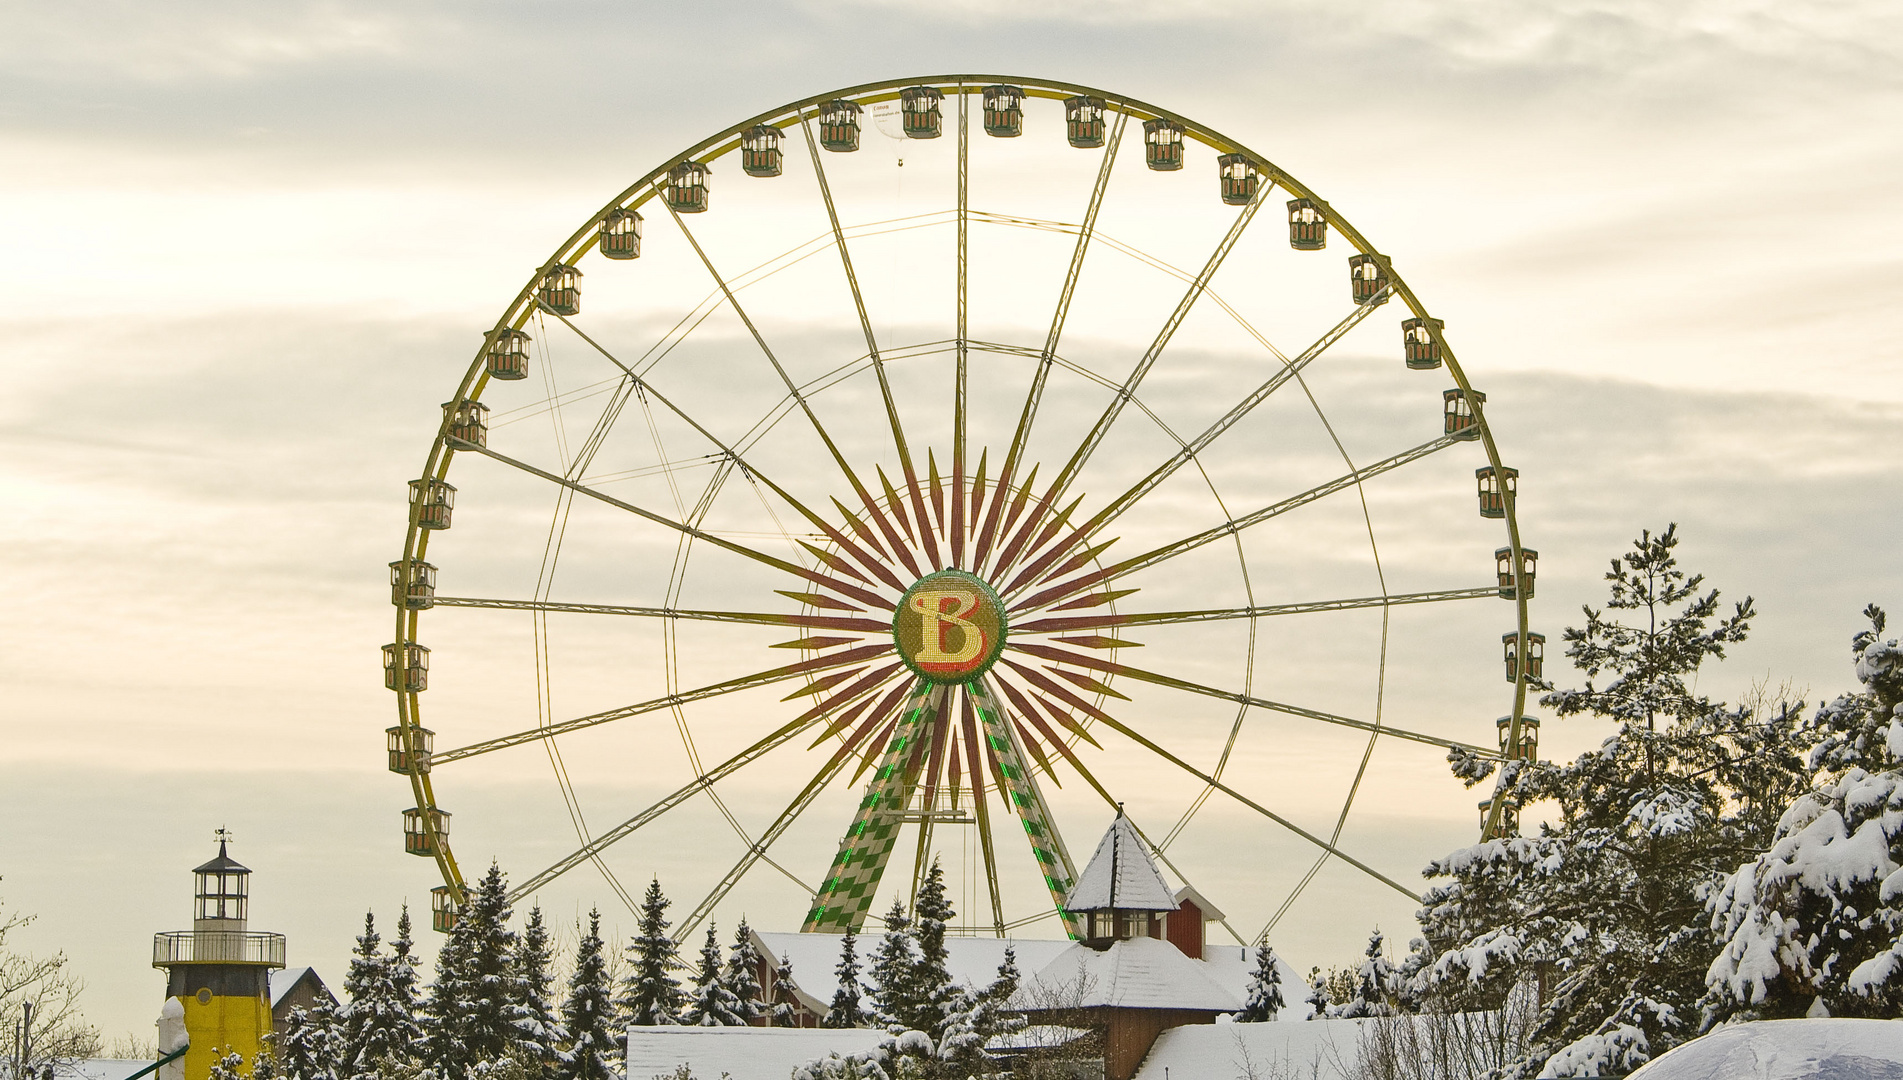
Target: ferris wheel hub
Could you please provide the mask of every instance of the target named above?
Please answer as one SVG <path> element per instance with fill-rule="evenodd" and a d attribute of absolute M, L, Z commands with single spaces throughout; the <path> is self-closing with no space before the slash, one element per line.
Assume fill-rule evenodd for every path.
<path fill-rule="evenodd" d="M 947 569 L 922 577 L 907 590 L 893 613 L 893 635 L 901 659 L 919 677 L 936 684 L 963 684 L 979 679 L 993 666 L 1002 650 L 1008 630 L 1005 605 L 993 587 L 981 578 L 963 570 Z"/>

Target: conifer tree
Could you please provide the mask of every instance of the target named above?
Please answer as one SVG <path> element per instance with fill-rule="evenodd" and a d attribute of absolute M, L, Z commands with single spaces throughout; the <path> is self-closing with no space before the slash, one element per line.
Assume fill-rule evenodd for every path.
<path fill-rule="evenodd" d="M 1234 1017 L 1237 1022 L 1264 1022 L 1276 1019 L 1279 1010 L 1284 1007 L 1280 973 L 1273 950 L 1265 941 L 1258 945 L 1255 968 L 1251 975 L 1244 1009 Z"/>
<path fill-rule="evenodd" d="M 561 1045 L 568 1038 L 555 1014 L 551 996 L 553 976 L 550 970 L 553 947 L 538 903 L 532 909 L 521 935 L 512 985 L 515 1011 L 514 1024 L 517 1029 L 518 1057 L 524 1064 L 537 1063 L 545 1067 L 555 1065 L 561 1054 Z"/>
<path fill-rule="evenodd" d="M 340 1011 L 341 1029 L 339 1074 L 347 1080 L 374 1074 L 378 1063 L 408 1053 L 411 1034 L 400 1021 L 408 1018 L 398 1000 L 393 959 L 381 953 L 381 937 L 376 931 L 373 912 L 366 912 L 364 934 L 360 935 L 344 980 L 346 1003 Z"/>
<path fill-rule="evenodd" d="M 419 1056 L 426 1037 L 421 1012 L 411 920 L 406 903 L 401 909 L 397 926 L 397 935 L 391 942 L 391 954 L 387 963 L 390 996 L 386 1018 L 390 1031 L 390 1044 L 395 1060 L 411 1059 Z"/>
<path fill-rule="evenodd" d="M 562 1011 L 562 1020 L 571 1040 L 555 1071 L 556 1080 L 618 1080 L 617 1057 L 617 1048 L 615 1011 L 600 931 L 599 910 L 591 910 L 587 929 L 578 942 L 574 965 Z"/>
<path fill-rule="evenodd" d="M 1883 641 L 1886 613 L 1872 604 L 1863 611 L 1872 626 L 1852 638 L 1852 653 L 1862 692 L 1840 696 L 1819 709 L 1811 728 L 1819 738 L 1810 758 L 1817 788 L 1796 799 L 1784 815 L 1769 849 L 1736 869 L 1715 893 L 1710 906 L 1724 946 L 1707 972 L 1706 1020 L 1778 1019 L 1814 1015 L 1891 1018 L 1903 1013 L 1903 892 L 1889 882 L 1903 858 L 1903 673 L 1903 650 L 1896 640 Z"/>
<path fill-rule="evenodd" d="M 915 1013 L 914 992 L 915 946 L 910 930 L 911 923 L 900 900 L 896 898 L 885 919 L 886 930 L 871 961 L 872 996 L 875 1019 L 884 1026 L 902 1031 L 910 1026 L 904 1021 Z"/>
<path fill-rule="evenodd" d="M 899 1015 L 899 1020 L 909 1029 L 932 1033 L 940 1029 L 948 1012 L 958 1000 L 959 991 L 949 972 L 945 939 L 948 925 L 955 915 L 945 887 L 943 870 L 935 858 L 915 900 L 915 916 L 911 931 L 917 945 L 917 955 L 910 971 L 907 1010 Z"/>
<path fill-rule="evenodd" d="M 523 1061 L 522 1031 L 517 1022 L 523 1018 L 514 987 L 519 939 L 507 925 L 512 913 L 506 896 L 506 884 L 499 867 L 493 864 L 470 896 L 439 955 L 437 977 L 431 992 L 427 1062 L 441 1080 L 460 1080 L 479 1065 L 487 1067 L 509 1056 Z"/>
<path fill-rule="evenodd" d="M 1311 968 L 1309 979 L 1309 992 L 1306 1001 L 1311 1010 L 1307 1020 L 1319 1020 L 1327 1016 L 1331 1006 L 1328 990 L 1327 978 L 1318 966 Z"/>
<path fill-rule="evenodd" d="M 740 1023 L 747 1024 L 766 1014 L 767 1010 L 757 972 L 760 964 L 760 957 L 753 944 L 751 930 L 743 916 L 736 930 L 734 943 L 722 976 L 723 986 L 734 999 L 733 1010 Z"/>
<path fill-rule="evenodd" d="M 1504 766 L 1494 796 L 1513 805 L 1555 802 L 1558 820 L 1535 836 L 1495 838 L 1452 854 L 1428 867 L 1429 876 L 1450 879 L 1428 890 L 1420 916 L 1426 944 L 1417 964 L 1427 991 L 1457 1009 L 1497 1009 L 1540 968 L 1559 975 L 1535 1023 L 1528 1052 L 1505 1070 L 1508 1076 L 1533 1076 L 1549 1066 L 1563 1074 L 1629 1071 L 1696 1033 L 1705 973 L 1716 944 L 1704 898 L 1726 872 L 1769 844 L 1780 808 L 1807 786 L 1796 715 L 1787 707 L 1755 712 L 1714 702 L 1693 689 L 1702 665 L 1745 639 L 1755 612 L 1749 598 L 1722 613 L 1717 592 L 1678 566 L 1676 528 L 1643 533 L 1605 575 L 1611 592 L 1605 608 L 1585 607 L 1585 626 L 1566 629 L 1567 655 L 1586 677 L 1583 688 L 1554 690 L 1540 701 L 1563 717 L 1594 716 L 1614 725 L 1602 745 L 1567 763 L 1513 762 Z M 1492 766 L 1455 753 L 1455 772 L 1471 785 L 1489 776 Z"/>
<path fill-rule="evenodd" d="M 789 957 L 782 953 L 773 975 L 771 1014 L 773 1026 L 790 1028 L 798 1026 L 797 1010 L 798 1006 L 797 987 Z"/>
<path fill-rule="evenodd" d="M 271 1052 L 276 1072 L 285 1080 L 339 1080 L 339 1066 L 343 1047 L 340 1030 L 333 1010 L 328 1002 L 321 1002 L 312 1008 L 294 1007 L 288 1014 L 283 1032 L 274 1033 Z"/>
<path fill-rule="evenodd" d="M 849 926 L 842 938 L 840 959 L 835 969 L 837 988 L 827 1013 L 820 1023 L 823 1028 L 854 1028 L 863 1026 L 870 1020 L 862 1003 L 862 988 L 859 977 L 860 969 L 856 951 L 857 933 Z"/>
<path fill-rule="evenodd" d="M 737 1025 L 743 1022 L 734 1010 L 738 1001 L 723 983 L 722 957 L 715 926 L 710 923 L 702 948 L 694 986 L 681 1023 L 693 1026 L 714 1026 Z"/>
<path fill-rule="evenodd" d="M 980 1077 L 996 1074 L 999 1070 L 996 1062 L 984 1050 L 995 1036 L 1021 1030 L 1026 1024 L 1024 1017 L 1007 1014 L 1006 1010 L 1021 981 L 1013 947 L 1008 945 L 993 982 L 981 989 L 959 988 L 940 1028 L 930 1032 L 936 1044 L 941 1074 L 953 1077 Z"/>
<path fill-rule="evenodd" d="M 671 902 L 663 894 L 655 877 L 644 894 L 637 933 L 626 949 L 632 965 L 623 983 L 617 1005 L 620 1011 L 622 1028 L 628 1025 L 651 1026 L 681 1023 L 685 1000 L 680 983 L 670 973 L 670 967 L 675 961 L 678 949 L 676 942 L 666 932 L 671 923 L 664 915 Z M 617 1036 L 617 1044 L 625 1049 L 625 1033 Z"/>
<path fill-rule="evenodd" d="M 1364 954 L 1364 959 L 1356 974 L 1353 994 L 1350 1000 L 1330 1011 L 1331 1016 L 1343 1018 L 1381 1017 L 1394 1014 L 1392 998 L 1396 980 L 1396 972 L 1393 964 L 1386 958 L 1384 935 L 1377 929 L 1372 933 Z"/>

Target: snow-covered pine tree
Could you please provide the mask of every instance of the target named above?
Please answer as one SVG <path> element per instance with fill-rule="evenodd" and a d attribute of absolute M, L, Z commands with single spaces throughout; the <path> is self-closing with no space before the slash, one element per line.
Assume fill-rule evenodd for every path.
<path fill-rule="evenodd" d="M 617 1050 L 616 1015 L 600 931 L 599 910 L 591 910 L 587 929 L 578 942 L 575 961 L 561 1015 L 570 1040 L 565 1053 L 554 1069 L 555 1080 L 618 1080 L 619 1072 L 616 1061 L 625 1059 L 625 1046 Z"/>
<path fill-rule="evenodd" d="M 338 1080 L 342 1048 L 342 1037 L 334 1011 L 328 1002 L 321 1002 L 312 1008 L 294 1007 L 287 1016 L 283 1031 L 274 1033 L 271 1053 L 278 1075 L 287 1080 Z"/>
<path fill-rule="evenodd" d="M 1250 977 L 1244 1009 L 1235 1016 L 1236 1022 L 1263 1022 L 1275 1020 L 1285 1003 L 1281 988 L 1281 977 L 1273 949 L 1264 941 L 1258 945 L 1255 967 Z"/>
<path fill-rule="evenodd" d="M 691 995 L 681 1020 L 684 1024 L 692 1026 L 716 1026 L 739 1025 L 742 1021 L 735 1011 L 738 1001 L 723 983 L 722 954 L 715 926 L 710 923 L 700 955 L 700 961 Z"/>
<path fill-rule="evenodd" d="M 941 864 L 935 857 L 916 896 L 911 933 L 917 945 L 917 957 L 910 971 L 909 1009 L 897 1017 L 907 1028 L 935 1035 L 943 1027 L 947 1013 L 957 1004 L 961 992 L 948 970 L 948 955 L 945 945 L 947 928 L 956 915 L 948 896 Z"/>
<path fill-rule="evenodd" d="M 915 946 L 910 930 L 910 920 L 901 901 L 895 898 L 885 918 L 885 932 L 872 958 L 869 972 L 872 984 L 873 1019 L 889 1029 L 896 1025 L 901 1032 L 907 1028 L 901 1017 L 909 1017 L 916 1011 L 913 1001 Z"/>
<path fill-rule="evenodd" d="M 685 999 L 680 983 L 669 971 L 678 951 L 677 942 L 666 933 L 670 923 L 664 914 L 671 903 L 663 894 L 656 878 L 651 880 L 643 898 L 637 933 L 626 949 L 631 965 L 616 1003 L 620 1013 L 620 1028 L 630 1025 L 654 1026 L 680 1023 Z M 617 1045 L 626 1050 L 624 1032 L 617 1036 Z"/>
<path fill-rule="evenodd" d="M 1707 971 L 1706 1020 L 1776 1019 L 1812 1015 L 1895 1017 L 1903 1012 L 1903 876 L 1895 869 L 1903 863 L 1903 651 L 1896 640 L 1883 641 L 1886 613 L 1872 604 L 1863 611 L 1872 626 L 1853 637 L 1852 651 L 1863 692 L 1841 696 L 1819 709 L 1812 728 L 1820 737 L 1811 757 L 1818 787 L 1792 803 L 1767 851 L 1737 869 L 1711 899 L 1713 919 L 1725 946 Z"/>
<path fill-rule="evenodd" d="M 1548 1067 L 1559 1077 L 1628 1071 L 1694 1034 L 1706 970 L 1715 944 L 1703 897 L 1725 872 L 1767 845 L 1778 807 L 1806 785 L 1795 714 L 1787 707 L 1754 712 L 1713 702 L 1691 689 L 1702 665 L 1745 638 L 1754 612 L 1749 597 L 1724 616 L 1715 589 L 1700 593 L 1703 578 L 1678 568 L 1675 526 L 1655 535 L 1645 531 L 1624 558 L 1612 560 L 1606 608 L 1585 607 L 1586 626 L 1566 630 L 1567 654 L 1588 678 L 1583 688 L 1550 692 L 1540 702 L 1564 717 L 1592 714 L 1617 726 L 1601 746 L 1566 764 L 1514 762 L 1504 768 L 1494 796 L 1521 805 L 1551 799 L 1559 818 L 1536 836 L 1493 839 L 1453 853 L 1428 867 L 1428 876 L 1452 879 L 1428 890 L 1419 916 L 1432 962 L 1420 964 L 1429 992 L 1462 1009 L 1498 1008 L 1543 965 L 1558 976 L 1535 1024 L 1527 1053 L 1504 1070 L 1507 1077 L 1531 1076 Z M 1455 772 L 1471 785 L 1485 779 L 1492 767 L 1455 753 Z"/>
<path fill-rule="evenodd" d="M 771 1022 L 773 1026 L 790 1028 L 798 1026 L 797 1006 L 797 986 L 789 957 L 782 953 L 773 975 Z"/>
<path fill-rule="evenodd" d="M 1377 929 L 1372 933 L 1364 954 L 1364 958 L 1356 974 L 1353 996 L 1346 1002 L 1330 1010 L 1330 1017 L 1348 1018 L 1379 1017 L 1394 1015 L 1392 1000 L 1398 979 L 1396 969 L 1386 956 L 1384 935 Z"/>
<path fill-rule="evenodd" d="M 555 1012 L 551 994 L 554 978 L 550 968 L 552 957 L 551 940 L 538 903 L 532 908 L 521 935 L 511 992 L 515 1009 L 514 1023 L 518 1033 L 517 1059 L 526 1065 L 538 1064 L 544 1068 L 555 1066 L 563 1054 L 561 1047 L 569 1038 Z"/>
<path fill-rule="evenodd" d="M 383 955 L 373 913 L 366 912 L 364 933 L 359 936 L 344 982 L 346 1003 L 337 1011 L 340 1023 L 339 1076 L 347 1080 L 376 1077 L 383 1062 L 406 1059 L 413 1054 L 421 1032 L 414 1015 L 414 976 L 408 953 L 412 943 L 408 940 L 407 922 L 402 923 L 401 956 Z"/>
<path fill-rule="evenodd" d="M 426 1062 L 441 1080 L 461 1080 L 478 1066 L 487 1066 L 520 1053 L 521 1031 L 515 1023 L 522 1015 L 512 993 L 519 943 L 516 933 L 507 926 L 511 911 L 501 870 L 494 863 L 472 892 L 439 954 L 437 978 L 431 990 Z"/>
<path fill-rule="evenodd" d="M 941 1074 L 950 1077 L 969 1078 L 993 1075 L 998 1072 L 997 1064 L 984 1050 L 996 1035 L 1022 1030 L 1027 1021 L 1020 1015 L 1009 1015 L 1005 1011 L 1020 982 L 1014 948 L 1008 945 L 993 982 L 983 989 L 958 988 L 958 996 L 947 1013 L 941 1029 L 934 1033 Z"/>
<path fill-rule="evenodd" d="M 247 1080 L 243 1056 L 233 1050 L 213 1061 L 208 1071 L 208 1080 Z"/>
<path fill-rule="evenodd" d="M 735 938 L 722 977 L 723 986 L 734 999 L 732 1009 L 740 1024 L 748 1024 L 766 1014 L 767 1010 L 758 976 L 760 957 L 753 944 L 751 930 L 743 916 L 736 930 Z"/>
<path fill-rule="evenodd" d="M 864 1026 L 869 1020 L 862 1001 L 862 986 L 860 982 L 860 966 L 856 950 L 857 934 L 849 926 L 842 938 L 840 959 L 835 969 L 837 988 L 827 1013 L 820 1023 L 823 1028 L 854 1028 Z"/>
<path fill-rule="evenodd" d="M 415 1060 L 422 1054 L 426 1039 L 418 986 L 417 968 L 410 915 L 406 904 L 401 908 L 397 926 L 397 935 L 391 942 L 391 954 L 387 963 L 390 995 L 385 1019 L 391 1032 L 390 1043 L 395 1060 Z"/>
<path fill-rule="evenodd" d="M 1311 969 L 1309 980 L 1309 994 L 1305 1000 L 1310 1007 L 1309 1020 L 1318 1020 L 1326 1017 L 1331 1006 L 1326 976 L 1317 965 Z"/>

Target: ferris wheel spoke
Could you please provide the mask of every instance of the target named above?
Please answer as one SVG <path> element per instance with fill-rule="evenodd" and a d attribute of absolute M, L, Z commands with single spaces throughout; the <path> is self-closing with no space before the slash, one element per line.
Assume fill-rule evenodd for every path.
<path fill-rule="evenodd" d="M 1456 433 L 1442 436 L 1401 453 L 1352 471 L 1319 486 L 1199 533 L 1061 584 L 1051 586 L 1012 606 L 1013 613 L 1044 607 L 1090 587 L 1145 569 L 1192 550 L 1357 485 L 1371 478 L 1419 460 L 1464 440 Z M 1028 585 L 1015 583 L 1012 591 L 1020 591 Z"/>
<path fill-rule="evenodd" d="M 1109 181 L 1128 114 L 1118 110 L 1108 139 L 1047 336 L 999 478 L 999 498 L 994 501 L 981 532 L 976 561 L 980 570 L 991 549 L 997 522 L 998 502 L 1013 480 L 1040 403 L 1090 242 L 1095 234 L 1095 225 Z M 1008 533 L 1011 525 L 1007 522 L 1001 530 Z M 1027 481 L 1025 491 L 1032 485 Z"/>
<path fill-rule="evenodd" d="M 1218 609 L 1066 617 L 1057 616 L 1012 625 L 1013 632 L 1050 633 L 1119 628 L 1142 625 L 1166 625 L 1348 610 L 1493 597 L 1498 598 L 1498 586 L 1491 584 L 1483 587 L 1275 605 L 1265 605 Z"/>
<path fill-rule="evenodd" d="M 1078 545 L 1085 542 L 1195 458 L 1345 335 L 1375 310 L 1374 305 L 1360 305 L 1293 360 L 1285 361 L 1284 366 L 1195 438 L 1184 444 L 1171 458 L 1094 515 L 1063 541 L 1047 550 L 1023 571 L 1007 590 L 1033 578 Z"/>
<path fill-rule="evenodd" d="M 1063 496 L 1106 436 L 1125 405 L 1131 400 L 1140 384 L 1182 324 L 1263 203 L 1272 185 L 1262 185 L 1256 196 L 1243 208 L 1150 345 L 1052 484 L 1045 506 L 1051 504 Z"/>
<path fill-rule="evenodd" d="M 958 111 L 956 198 L 956 352 L 954 385 L 952 527 L 949 542 L 954 566 L 964 564 L 966 513 L 964 490 L 967 462 L 968 352 L 968 142 L 969 138 L 968 97 L 961 88 L 957 95 Z"/>
<path fill-rule="evenodd" d="M 1106 725 L 1159 757 L 1296 835 L 1418 903 L 1421 898 L 1401 884 L 1318 836 L 1304 829 L 1170 752 L 1127 726 L 1113 719 Z"/>
<path fill-rule="evenodd" d="M 487 740 L 431 755 L 430 764 L 436 766 L 578 730 L 652 712 L 847 666 L 892 653 L 894 647 L 887 641 L 809 659 L 640 703 L 609 710 Z"/>
<path fill-rule="evenodd" d="M 790 880 L 809 896 L 816 892 L 815 888 L 767 857 L 768 850 L 839 774 L 851 757 L 851 745 L 840 747 L 829 760 L 764 831 L 748 847 L 743 855 L 681 923 L 678 933 L 685 940 L 758 862 L 766 861 Z"/>
<path fill-rule="evenodd" d="M 475 447 L 464 452 L 475 452 L 618 508 L 626 510 L 654 523 L 828 588 L 872 606 L 890 610 L 893 602 L 878 594 L 772 556 L 645 509 L 564 477 L 546 471 L 485 447 Z"/>
<path fill-rule="evenodd" d="M 519 610 L 645 617 L 880 633 L 890 632 L 889 622 L 862 618 L 796 614 L 706 610 L 526 600 L 436 596 L 433 601 L 435 606 L 503 610 Z"/>
<path fill-rule="evenodd" d="M 890 549 L 916 577 L 919 572 L 910 552 L 890 523 L 877 507 L 876 502 L 845 458 L 811 406 L 807 397 L 792 380 L 730 287 L 673 206 L 663 196 L 662 201 L 675 223 L 723 294 L 729 306 L 741 321 L 802 412 L 869 514 L 875 519 Z"/>
<path fill-rule="evenodd" d="M 1067 664 L 1114 675 L 1118 675 L 1159 686 L 1298 717 L 1448 749 L 1460 749 L 1490 760 L 1499 760 L 1503 756 L 1495 749 L 1379 724 L 1211 687 L 1136 667 L 1053 647 L 1012 641 L 1006 648 L 1060 664 Z M 1115 723 L 1109 715 L 1098 710 L 1091 713 L 1100 720 Z M 1029 674 L 1032 669 L 1013 663 L 1012 668 Z"/>
<path fill-rule="evenodd" d="M 711 790 L 714 784 L 789 741 L 815 722 L 810 719 L 795 719 L 709 770 L 639 813 L 604 832 L 579 849 L 512 889 L 508 897 L 513 901 L 533 893 L 679 806 L 698 793 Z"/>
<path fill-rule="evenodd" d="M 731 446 L 674 403 L 566 317 L 557 315 L 563 324 L 622 371 L 636 390 L 658 402 L 716 447 L 746 474 L 764 484 L 776 495 L 847 553 L 862 567 L 871 572 L 893 587 L 902 590 L 905 586 L 890 570 L 885 563 L 851 541 L 833 524 L 814 512 Z"/>
<path fill-rule="evenodd" d="M 936 543 L 925 520 L 925 508 L 918 489 L 917 475 L 875 334 L 872 328 L 862 290 L 859 284 L 822 160 L 804 112 L 800 116 L 800 124 L 827 212 L 836 247 L 839 252 L 865 340 L 869 357 L 879 385 L 884 406 L 902 471 L 912 495 L 912 509 L 923 538 L 928 559 L 935 567 L 938 562 Z M 895 500 L 893 507 L 895 514 L 900 510 Z"/>

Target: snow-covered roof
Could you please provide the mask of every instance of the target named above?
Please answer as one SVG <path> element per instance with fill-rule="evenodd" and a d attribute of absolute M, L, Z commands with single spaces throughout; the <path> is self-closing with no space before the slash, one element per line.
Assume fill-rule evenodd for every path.
<path fill-rule="evenodd" d="M 889 1035 L 877 1029 L 633 1026 L 628 1031 L 625 1077 L 629 1080 L 651 1080 L 655 1077 L 670 1077 L 681 1063 L 689 1065 L 697 1078 L 718 1078 L 727 1073 L 734 1080 L 786 1080 L 794 1069 L 834 1052 L 844 1055 L 872 1050 Z"/>
<path fill-rule="evenodd" d="M 1903 1074 L 1903 1021 L 1873 1019 L 1821 1018 L 1755 1021 L 1720 1028 L 1671 1050 L 1631 1074 L 1630 1080 L 1729 1080 L 1740 1076 L 1757 1080 L 1797 1080 L 1816 1077 L 1892 1077 Z"/>
<path fill-rule="evenodd" d="M 271 1007 L 275 1010 L 293 989 L 308 976 L 316 981 L 316 985 L 325 995 L 330 996 L 328 988 L 310 966 L 300 966 L 271 971 L 268 978 Z"/>
<path fill-rule="evenodd" d="M 1349 1019 L 1300 1022 L 1232 1023 L 1181 1026 L 1162 1031 L 1133 1080 L 1165 1080 L 1165 1076 L 1176 1078 L 1221 1078 L 1241 1076 L 1298 1076 L 1308 1080 L 1343 1080 L 1355 1070 L 1362 1021 Z"/>
<path fill-rule="evenodd" d="M 1245 1002 L 1255 966 L 1253 947 L 1205 943 L 1201 964 L 1205 974 L 1213 982 Z M 1285 1005 L 1280 1014 L 1283 1019 L 1306 1019 L 1313 1008 L 1306 1003 L 1307 980 L 1300 970 L 1278 951 L 1275 958 Z"/>
<path fill-rule="evenodd" d="M 55 1077 L 59 1080 L 122 1080 L 152 1065 L 153 1059 L 128 1059 L 90 1058 L 59 1065 L 55 1068 Z"/>
<path fill-rule="evenodd" d="M 823 1013 L 830 1005 L 838 986 L 835 970 L 839 960 L 842 935 L 826 933 L 756 932 L 757 947 L 777 961 L 782 955 L 790 960 L 795 982 L 809 1007 Z M 1069 940 L 1008 939 L 948 936 L 945 941 L 948 970 L 955 982 L 979 988 L 993 982 L 1007 946 L 1014 947 L 1020 973 L 1034 972 L 1071 947 Z M 871 983 L 868 971 L 871 956 L 877 948 L 882 932 L 869 927 L 859 938 L 858 949 L 863 982 Z"/>
<path fill-rule="evenodd" d="M 1191 901 L 1202 912 L 1205 922 L 1224 920 L 1227 915 L 1191 886 L 1186 884 L 1174 892 L 1173 897 L 1179 907 L 1185 901 Z"/>
<path fill-rule="evenodd" d="M 1178 903 L 1151 859 L 1147 847 L 1121 810 L 1104 835 L 1091 859 L 1074 884 L 1064 904 L 1071 912 L 1110 909 L 1165 911 L 1176 910 Z"/>
<path fill-rule="evenodd" d="M 1143 937 L 1115 941 L 1102 952 L 1076 943 L 1024 982 L 1014 1003 L 1023 1008 L 1072 1008 L 1109 1007 L 1236 1011 L 1242 1007 L 1242 998 L 1211 979 L 1206 964 L 1185 956 L 1177 947 L 1159 939 Z"/>

